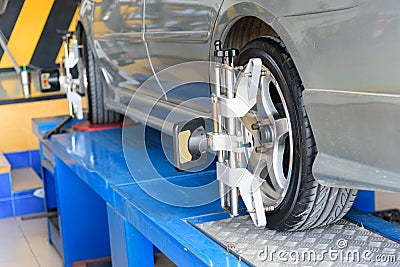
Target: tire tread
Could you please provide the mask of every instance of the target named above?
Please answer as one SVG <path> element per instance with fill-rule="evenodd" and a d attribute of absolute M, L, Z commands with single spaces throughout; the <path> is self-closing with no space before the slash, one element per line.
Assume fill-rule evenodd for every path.
<path fill-rule="evenodd" d="M 96 64 L 95 58 L 92 50 L 89 44 L 87 42 L 86 46 L 87 50 L 87 70 L 88 88 L 87 92 L 89 111 L 88 120 L 93 124 L 108 124 L 120 122 L 122 118 L 120 114 L 110 110 L 106 109 L 104 104 L 103 85 L 102 79 Z"/>

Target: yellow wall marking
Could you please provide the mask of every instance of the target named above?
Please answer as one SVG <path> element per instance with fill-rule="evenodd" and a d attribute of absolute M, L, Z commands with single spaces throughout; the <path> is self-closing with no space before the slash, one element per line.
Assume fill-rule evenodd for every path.
<path fill-rule="evenodd" d="M 8 161 L 1 151 L 0 152 L 0 174 L 2 174 L 10 172 L 10 165 Z"/>
<path fill-rule="evenodd" d="M 13 30 L 7 46 L 19 66 L 26 64 L 29 64 L 41 35 L 46 22 L 55 0 L 25 0 L 25 1 Z M 11 68 L 13 66 L 8 56 L 4 53 L 0 62 L 0 68 Z"/>
<path fill-rule="evenodd" d="M 15 79 L 5 79 L 1 81 L 0 82 L 0 90 L 4 90 L 5 92 L 2 92 L 3 95 L 6 92 L 6 93 L 8 96 L 12 96 L 19 92 L 20 88 L 19 80 Z"/>

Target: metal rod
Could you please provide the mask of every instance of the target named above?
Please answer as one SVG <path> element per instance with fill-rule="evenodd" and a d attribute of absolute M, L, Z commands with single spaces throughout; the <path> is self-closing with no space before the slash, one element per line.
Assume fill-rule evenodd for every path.
<path fill-rule="evenodd" d="M 212 95 L 211 100 L 212 100 L 212 104 L 213 122 L 213 132 L 214 134 L 218 134 L 219 133 L 219 129 L 218 116 L 217 103 L 218 99 L 217 99 L 216 95 Z"/>
<path fill-rule="evenodd" d="M 234 91 L 235 75 L 233 67 L 234 67 L 233 62 L 233 58 L 227 57 L 226 59 L 226 63 L 229 67 L 226 70 L 226 85 L 227 90 L 226 91 L 228 100 L 234 98 Z M 230 205 L 231 213 L 234 217 L 238 215 L 238 188 L 234 186 L 230 188 Z M 236 135 L 236 123 L 235 118 L 227 118 L 226 122 L 227 122 L 226 128 L 229 135 L 232 136 Z M 229 151 L 228 154 L 228 161 L 230 168 L 236 168 L 236 153 Z"/>
<path fill-rule="evenodd" d="M 59 68 L 59 76 L 64 76 L 63 60 L 63 59 L 64 58 L 60 57 Z"/>
<path fill-rule="evenodd" d="M 61 131 L 62 127 L 70 121 L 73 117 L 71 115 L 67 115 L 69 116 L 66 116 L 54 127 L 47 131 L 43 137 L 43 139 L 47 139 L 51 137 L 53 134 L 58 133 Z"/>
<path fill-rule="evenodd" d="M 65 39 L 64 47 L 65 59 L 65 74 L 68 78 L 69 77 L 71 76 L 68 59 L 69 55 L 69 40 L 68 35 Z"/>
<path fill-rule="evenodd" d="M 58 216 L 58 212 L 56 211 L 51 211 L 53 212 L 35 213 L 37 214 L 26 215 L 21 217 L 21 220 L 29 220 L 33 219 L 46 218 L 56 217 Z"/>
<path fill-rule="evenodd" d="M 234 75 L 233 70 L 229 69 L 227 69 L 227 86 L 227 98 L 229 99 L 233 98 L 234 94 L 233 90 L 234 80 Z M 226 119 L 227 123 L 226 127 L 229 135 L 233 136 L 236 134 L 235 119 L 233 118 L 228 118 Z M 229 165 L 231 168 L 235 168 L 236 166 L 235 153 L 233 152 L 228 152 L 228 159 Z"/>
<path fill-rule="evenodd" d="M 0 28 L 0 45 L 3 50 L 7 55 L 12 63 L 13 67 L 15 70 L 18 75 L 21 71 L 21 69 L 18 65 L 16 61 L 7 47 L 6 40 L 6 39 L 3 33 Z"/>
<path fill-rule="evenodd" d="M 231 192 L 231 203 L 230 201 L 231 212 L 233 216 L 237 216 L 239 215 L 238 208 L 238 199 L 239 195 L 238 188 L 236 187 L 232 187 Z"/>
<path fill-rule="evenodd" d="M 216 70 L 215 75 L 216 75 L 215 94 L 213 97 L 213 104 L 214 134 L 218 134 L 222 132 L 222 121 L 221 117 L 218 113 L 217 106 L 217 100 L 221 93 L 220 75 L 221 69 L 216 67 L 215 70 Z M 221 207 L 226 208 L 228 207 L 228 203 L 227 192 L 228 192 L 227 187 L 223 182 L 219 182 L 219 186 L 220 202 Z M 220 150 L 219 152 L 218 150 L 218 162 L 223 164 L 224 160 L 224 152 Z"/>
<path fill-rule="evenodd" d="M 216 56 L 215 59 L 215 94 L 213 97 L 213 104 L 214 134 L 220 134 L 222 131 L 222 117 L 218 114 L 217 105 L 218 97 L 220 97 L 222 88 L 221 87 L 221 76 L 223 77 L 224 72 L 222 68 L 218 65 L 224 62 L 220 62 L 220 57 Z M 222 208 L 227 209 L 229 205 L 228 192 L 229 194 L 228 188 L 223 182 L 219 182 L 220 204 Z M 218 162 L 222 164 L 225 160 L 224 151 L 219 150 L 218 153 Z M 221 51 L 221 42 L 217 41 L 215 44 L 215 48 L 216 52 Z"/>

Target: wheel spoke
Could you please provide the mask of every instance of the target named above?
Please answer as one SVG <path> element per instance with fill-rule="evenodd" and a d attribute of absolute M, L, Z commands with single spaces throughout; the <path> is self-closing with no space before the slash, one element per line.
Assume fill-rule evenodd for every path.
<path fill-rule="evenodd" d="M 275 123 L 275 137 L 278 142 L 279 142 L 281 138 L 285 138 L 286 136 L 289 132 L 289 123 L 287 118 L 283 118 L 275 120 L 274 125 Z"/>
<path fill-rule="evenodd" d="M 253 149 L 253 151 L 248 162 L 248 170 L 258 176 L 262 179 L 268 179 L 269 182 L 265 181 L 262 185 L 262 189 L 265 194 L 273 199 L 277 199 L 284 188 L 287 182 L 286 178 L 284 176 L 283 172 L 280 171 L 282 168 L 283 152 L 275 155 L 274 151 L 270 151 L 265 153 L 256 153 Z"/>
<path fill-rule="evenodd" d="M 271 200 L 275 200 L 279 199 L 280 195 L 280 192 L 277 191 L 268 184 L 269 183 L 263 182 L 261 186 L 261 190 L 265 193 L 265 197 L 271 199 Z"/>
<path fill-rule="evenodd" d="M 252 173 L 259 176 L 262 170 L 262 166 L 259 166 L 262 164 L 267 165 L 263 162 L 267 162 L 264 160 L 262 163 L 262 158 L 263 154 L 259 153 L 256 153 L 255 149 L 253 149 L 253 150 L 248 161 L 247 169 Z"/>
<path fill-rule="evenodd" d="M 284 174 L 283 169 L 283 160 L 285 147 L 285 143 L 284 141 L 279 143 L 274 149 L 273 153 L 272 166 L 269 173 L 271 181 L 273 178 L 279 186 L 282 189 L 286 187 L 287 183 L 287 179 Z"/>
<path fill-rule="evenodd" d="M 262 100 L 261 92 L 259 90 L 257 93 L 257 104 L 256 102 L 257 110 L 257 120 L 260 121 L 265 118 L 270 116 L 273 117 L 272 115 L 268 116 L 268 114 L 263 105 Z"/>
<path fill-rule="evenodd" d="M 266 115 L 269 117 L 278 118 L 279 114 L 271 98 L 270 93 L 270 86 L 269 86 L 272 81 L 271 81 L 270 77 L 266 76 L 261 78 L 261 92 L 260 96 L 262 98 L 260 99 L 263 107 L 262 110 L 265 110 Z M 257 110 L 260 111 L 260 109 Z"/>

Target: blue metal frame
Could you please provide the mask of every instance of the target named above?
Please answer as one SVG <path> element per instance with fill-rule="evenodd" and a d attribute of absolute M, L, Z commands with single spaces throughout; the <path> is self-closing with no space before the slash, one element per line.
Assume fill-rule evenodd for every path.
<path fill-rule="evenodd" d="M 103 199 L 98 195 L 83 181 L 62 161 L 56 156 L 56 184 L 60 218 L 60 226 L 64 252 L 64 261 L 67 267 L 72 266 L 72 262 L 87 259 L 105 257 L 110 255 L 110 245 L 106 205 Z"/>
<path fill-rule="evenodd" d="M 135 141 L 140 140 L 143 127 L 142 125 L 131 126 L 130 134 L 124 138 L 130 138 L 129 154 L 139 168 L 129 170 L 123 156 L 121 129 L 108 130 L 99 132 L 75 133 L 56 135 L 46 144 L 56 155 L 56 184 L 64 249 L 65 262 L 68 267 L 76 260 L 106 256 L 111 253 L 116 266 L 154 266 L 153 253 L 157 248 L 179 266 L 248 266 L 197 229 L 193 224 L 229 217 L 228 213 L 221 210 L 218 199 L 205 205 L 187 208 L 168 205 L 153 198 L 141 188 L 141 182 L 151 184 L 158 189 L 166 180 L 184 186 L 193 186 L 207 184 L 216 180 L 215 171 L 211 169 L 198 173 L 179 172 L 166 160 L 160 144 L 155 140 L 149 140 L 148 149 L 163 177 L 154 177 L 142 167 L 143 152 Z M 218 185 L 214 186 L 201 194 L 218 194 Z M 144 175 L 145 181 L 138 182 L 132 178 Z"/>
<path fill-rule="evenodd" d="M 365 212 L 371 212 L 375 211 L 375 192 L 371 191 L 363 190 L 359 190 L 355 201 L 352 207 L 362 211 Z"/>
<path fill-rule="evenodd" d="M 400 227 L 394 224 L 388 222 L 380 218 L 356 209 L 351 209 L 346 216 L 349 219 L 359 224 L 368 229 L 369 229 L 397 242 L 400 242 Z"/>
<path fill-rule="evenodd" d="M 246 266 L 190 224 L 186 219 L 209 214 L 216 213 L 228 216 L 227 212 L 222 212 L 217 201 L 204 206 L 191 208 L 180 208 L 161 203 L 146 194 L 132 177 L 142 175 L 144 172 L 130 173 L 126 165 L 122 150 L 121 129 L 97 132 L 77 133 L 54 135 L 50 140 L 43 141 L 55 156 L 56 193 L 60 218 L 65 265 L 69 266 L 76 260 L 106 256 L 111 253 L 121 265 L 128 262 L 128 266 L 153 266 L 153 253 L 159 249 L 179 265 L 192 266 L 223 265 Z M 215 170 L 208 169 L 202 173 L 190 173 L 177 171 L 165 158 L 161 146 L 154 140 L 150 140 L 149 152 L 166 178 L 181 185 L 199 185 L 215 180 Z M 133 129 L 131 138 L 136 141 L 144 127 L 137 124 Z M 131 152 L 137 156 L 139 164 L 143 154 L 133 146 Z M 148 181 L 156 185 L 161 181 L 157 178 L 152 178 L 149 173 Z M 34 127 L 38 133 L 45 127 L 38 125 Z M 51 125 L 50 121 L 44 123 Z"/>
<path fill-rule="evenodd" d="M 127 245 L 127 237 L 125 228 L 126 220 L 118 212 L 108 205 L 107 206 L 108 222 L 109 226 L 109 230 L 111 246 L 111 255 L 113 255 L 113 262 L 114 266 L 128 266 Z"/>
<path fill-rule="evenodd" d="M 39 154 L 40 160 L 39 166 L 34 166 L 35 170 L 38 169 L 38 171 L 41 175 L 44 185 L 45 195 L 44 207 L 46 212 L 57 211 L 58 207 L 57 200 L 55 176 L 55 158 L 53 150 L 52 152 L 51 138 L 45 141 L 42 137 L 46 132 L 54 127 L 61 121 L 64 116 L 56 116 L 58 117 L 41 118 L 33 119 L 32 122 L 33 133 L 37 136 L 40 142 Z M 61 234 L 59 227 L 59 218 L 48 219 L 48 237 L 49 243 L 53 245 L 62 258 L 64 258 L 64 252 Z M 73 120 L 64 127 L 69 127 L 78 121 Z M 34 159 L 32 159 L 32 165 L 36 164 L 36 154 Z"/>

